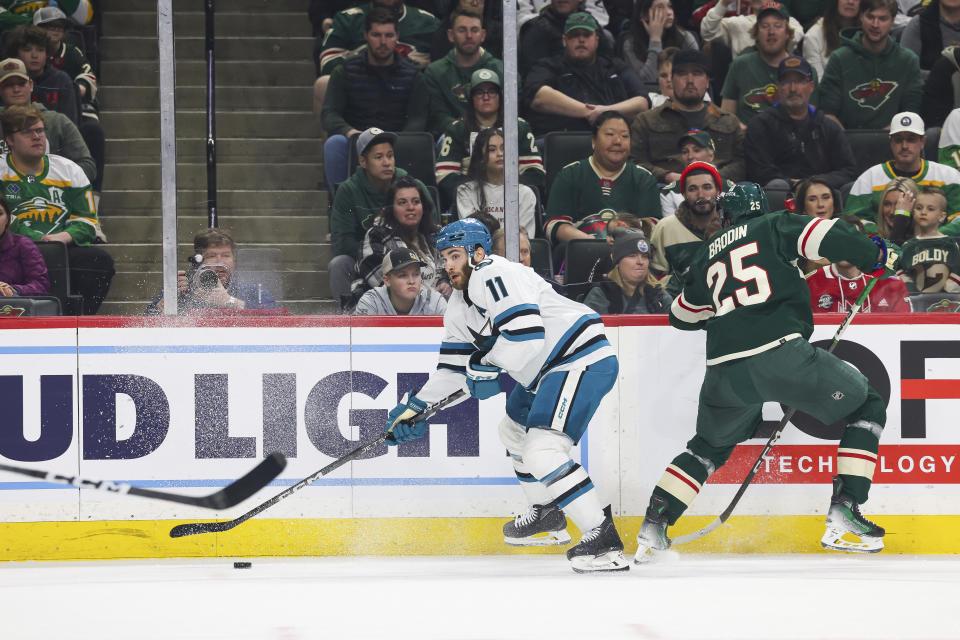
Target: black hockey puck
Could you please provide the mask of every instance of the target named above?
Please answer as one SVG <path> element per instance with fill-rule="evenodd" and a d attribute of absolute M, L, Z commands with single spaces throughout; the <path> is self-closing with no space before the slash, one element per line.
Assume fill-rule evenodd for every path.
<path fill-rule="evenodd" d="M 252 563 L 245 561 L 238 561 L 233 563 L 233 567 L 236 569 L 246 569 L 252 567 Z"/>

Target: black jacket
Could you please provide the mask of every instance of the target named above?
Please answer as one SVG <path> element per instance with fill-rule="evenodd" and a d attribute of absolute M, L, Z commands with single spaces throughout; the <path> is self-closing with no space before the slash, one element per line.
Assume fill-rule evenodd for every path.
<path fill-rule="evenodd" d="M 625 62 L 617 58 L 613 59 L 598 55 L 594 64 L 583 66 L 570 64 L 563 54 L 544 60 L 535 65 L 525 80 L 520 101 L 526 110 L 525 115 L 535 134 L 539 136 L 551 131 L 587 131 L 591 127 L 586 119 L 538 112 L 533 110 L 532 103 L 537 91 L 544 86 L 548 86 L 572 98 L 588 104 L 605 105 L 614 104 L 632 97 L 645 95 L 644 85 L 633 68 Z"/>
<path fill-rule="evenodd" d="M 525 77 L 539 60 L 563 54 L 562 38 L 564 25 L 567 17 L 559 14 L 548 4 L 539 15 L 523 24 L 520 30 L 518 53 L 518 70 L 521 77 Z M 612 40 L 606 32 L 601 29 L 598 54 L 611 57 L 615 54 Z M 582 3 L 577 11 L 586 11 Z"/>
<path fill-rule="evenodd" d="M 960 74 L 960 46 L 952 46 L 944 49 L 939 59 L 935 61 L 924 85 L 921 110 L 921 115 L 927 128 L 942 126 L 950 112 L 956 107 L 960 105 L 956 100 L 957 91 L 956 87 L 960 79 L 955 80 Z"/>
<path fill-rule="evenodd" d="M 811 107 L 808 117 L 803 120 L 795 120 L 789 116 L 783 106 L 778 104 L 775 108 L 763 112 L 751 120 L 747 128 L 744 146 L 747 178 L 763 185 L 776 178 L 784 179 L 818 177 L 835 189 L 857 178 L 855 157 L 840 126 L 826 117 L 822 112 Z"/>
<path fill-rule="evenodd" d="M 80 112 L 78 96 L 73 80 L 68 74 L 54 67 L 48 62 L 41 74 L 33 79 L 34 85 L 31 101 L 42 104 L 49 110 L 60 112 L 69 117 L 74 124 L 78 124 Z"/>

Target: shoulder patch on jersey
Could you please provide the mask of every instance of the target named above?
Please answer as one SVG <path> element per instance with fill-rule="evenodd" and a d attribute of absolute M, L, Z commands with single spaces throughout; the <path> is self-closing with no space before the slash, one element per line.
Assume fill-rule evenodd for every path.
<path fill-rule="evenodd" d="M 347 15 L 352 15 L 363 14 L 363 9 L 360 7 L 353 7 L 341 11 L 342 14 Z"/>

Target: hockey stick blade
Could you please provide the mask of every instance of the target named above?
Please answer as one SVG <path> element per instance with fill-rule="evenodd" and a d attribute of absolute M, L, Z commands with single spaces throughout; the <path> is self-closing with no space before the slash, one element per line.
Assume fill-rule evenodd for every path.
<path fill-rule="evenodd" d="M 696 531 L 672 539 L 671 545 L 682 545 L 700 539 L 721 526 L 730 516 L 755 476 L 767 455 L 778 440 L 786 426 L 792 418 L 796 409 L 790 408 L 783 417 L 765 445 L 750 471 L 743 481 L 733 499 L 720 515 L 706 526 Z M 827 349 L 827 353 L 832 353 L 840 341 L 842 335 L 859 311 L 878 279 L 873 277 L 867 284 L 838 328 L 831 343 Z"/>
<path fill-rule="evenodd" d="M 245 475 L 222 489 L 208 496 L 191 496 L 152 490 L 133 486 L 128 484 L 92 480 L 34 469 L 19 467 L 0 463 L 0 470 L 41 479 L 49 482 L 68 485 L 118 494 L 124 494 L 212 509 L 223 509 L 235 506 L 261 489 L 277 476 L 286 467 L 286 458 L 280 452 L 273 452 L 253 469 Z"/>
<path fill-rule="evenodd" d="M 363 444 L 319 470 L 233 520 L 224 521 L 188 523 L 174 526 L 170 531 L 170 537 L 176 538 L 199 534 L 222 532 L 232 529 L 284 499 L 311 484 L 319 478 L 326 475 L 345 464 L 362 456 L 371 450 L 385 443 L 391 435 L 388 431 L 373 440 Z M 442 409 L 464 396 L 467 392 L 459 390 L 406 422 L 413 422 L 428 419 Z"/>

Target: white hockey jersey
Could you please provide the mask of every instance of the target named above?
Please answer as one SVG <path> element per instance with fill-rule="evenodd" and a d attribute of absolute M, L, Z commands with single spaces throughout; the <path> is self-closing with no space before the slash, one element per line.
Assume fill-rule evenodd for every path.
<path fill-rule="evenodd" d="M 444 317 L 444 334 L 437 369 L 416 396 L 431 404 L 464 387 L 466 366 L 472 353 L 479 349 L 488 352 L 482 362 L 501 368 L 527 389 L 534 390 L 545 373 L 583 367 L 616 354 L 606 338 L 601 318 L 588 307 L 557 294 L 550 285 L 530 268 L 493 254 L 475 267 L 466 292 L 455 290 L 449 299 Z"/>

